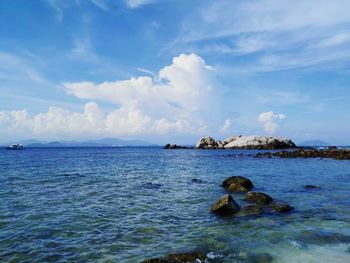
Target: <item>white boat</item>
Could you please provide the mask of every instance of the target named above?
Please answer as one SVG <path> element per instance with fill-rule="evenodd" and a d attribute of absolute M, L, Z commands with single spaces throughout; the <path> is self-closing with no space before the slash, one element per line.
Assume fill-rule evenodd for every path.
<path fill-rule="evenodd" d="M 24 146 L 20 144 L 15 144 L 11 145 L 5 148 L 8 150 L 24 150 Z"/>

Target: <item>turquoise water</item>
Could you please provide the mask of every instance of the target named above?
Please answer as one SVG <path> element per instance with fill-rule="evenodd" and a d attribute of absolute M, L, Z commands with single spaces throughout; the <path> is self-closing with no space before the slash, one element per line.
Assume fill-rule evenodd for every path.
<path fill-rule="evenodd" d="M 251 258 L 241 257 L 246 252 L 250 254 L 269 253 L 276 262 L 350 262 L 350 161 L 310 159 L 262 159 L 245 156 L 255 151 L 235 151 L 165 150 L 158 148 L 63 148 L 59 149 L 27 149 L 23 151 L 0 151 L 0 262 L 138 262 L 142 259 L 191 250 L 199 250 L 215 253 L 217 262 L 252 262 Z M 285 215 L 267 215 L 250 219 L 219 218 L 208 212 L 209 207 L 226 192 L 220 186 L 223 179 L 233 175 L 242 175 L 251 179 L 257 191 L 264 191 L 276 199 L 288 202 L 296 208 L 293 213 Z M 320 189 L 307 190 L 302 187 L 307 184 L 319 185 Z M 232 195 L 239 204 L 244 205 L 243 195 Z M 201 179 L 202 183 L 192 183 L 193 178 Z"/>

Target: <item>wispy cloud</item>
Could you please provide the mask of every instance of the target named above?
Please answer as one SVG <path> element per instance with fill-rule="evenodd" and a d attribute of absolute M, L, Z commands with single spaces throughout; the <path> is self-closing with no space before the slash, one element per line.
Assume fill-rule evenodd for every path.
<path fill-rule="evenodd" d="M 90 0 L 92 4 L 93 3 L 96 6 L 104 11 L 109 11 L 108 1 L 104 0 Z"/>
<path fill-rule="evenodd" d="M 236 57 L 244 55 L 250 58 L 245 66 L 250 71 L 270 71 L 292 69 L 302 67 L 308 67 L 333 62 L 345 61 L 349 58 L 350 51 L 349 34 L 348 30 L 350 23 L 350 2 L 345 0 L 326 1 L 300 0 L 294 1 L 290 0 L 284 1 L 271 0 L 257 1 L 239 1 L 219 0 L 214 2 L 206 3 L 196 12 L 183 22 L 180 33 L 164 50 L 166 51 L 184 49 L 188 51 L 195 51 L 203 54 L 211 54 Z M 330 49 L 335 46 L 339 47 L 335 51 Z"/>
<path fill-rule="evenodd" d="M 0 52 L 0 72 L 2 76 L 8 80 L 14 80 L 25 79 L 39 83 L 46 83 L 48 82 L 45 78 L 36 68 L 29 60 L 22 56 L 4 52 Z"/>
<path fill-rule="evenodd" d="M 133 9 L 141 7 L 141 6 L 149 4 L 154 2 L 157 0 L 126 0 L 126 3 L 129 8 Z"/>

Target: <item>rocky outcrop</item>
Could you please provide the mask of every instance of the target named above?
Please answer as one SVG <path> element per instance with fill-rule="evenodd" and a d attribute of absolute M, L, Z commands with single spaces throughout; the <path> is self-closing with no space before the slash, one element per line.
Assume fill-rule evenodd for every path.
<path fill-rule="evenodd" d="M 174 144 L 166 144 L 164 147 L 164 149 L 193 149 L 193 147 L 183 146 L 178 145 Z"/>
<path fill-rule="evenodd" d="M 200 139 L 196 145 L 196 149 L 281 149 L 292 148 L 297 147 L 292 140 L 287 138 L 280 138 L 265 136 L 243 136 L 233 136 L 223 141 L 216 141 L 211 137 L 205 137 Z"/>
<path fill-rule="evenodd" d="M 227 194 L 222 197 L 210 208 L 210 212 L 214 213 L 221 216 L 228 216 L 238 212 L 240 209 L 240 207 L 234 200 L 230 195 Z"/>
<path fill-rule="evenodd" d="M 252 182 L 249 179 L 242 176 L 232 176 L 228 178 L 227 178 L 223 181 L 222 186 L 232 192 L 246 192 L 250 190 L 254 187 Z"/>
<path fill-rule="evenodd" d="M 249 201 L 254 202 L 259 204 L 263 204 L 265 205 L 270 204 L 273 200 L 273 198 L 266 194 L 261 192 L 255 192 L 251 191 L 246 194 L 246 199 Z"/>
<path fill-rule="evenodd" d="M 185 252 L 187 253 L 171 254 L 163 258 L 155 258 L 144 260 L 139 263 L 191 263 L 206 262 L 207 258 L 207 255 L 201 252 Z"/>
<path fill-rule="evenodd" d="M 274 157 L 287 158 L 330 158 L 340 160 L 349 160 L 350 158 L 350 150 L 348 149 L 343 149 L 321 150 L 315 150 L 317 149 L 311 150 L 299 149 L 295 151 L 281 151 L 273 153 L 269 152 L 256 154 L 256 157 L 261 158 L 270 158 Z"/>
<path fill-rule="evenodd" d="M 198 149 L 216 149 L 220 146 L 219 145 L 212 137 L 205 137 L 203 138 L 202 138 L 197 142 L 196 147 Z"/>

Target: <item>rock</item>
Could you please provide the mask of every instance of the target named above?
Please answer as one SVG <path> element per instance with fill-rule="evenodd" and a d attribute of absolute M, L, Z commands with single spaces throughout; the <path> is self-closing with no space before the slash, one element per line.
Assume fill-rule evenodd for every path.
<path fill-rule="evenodd" d="M 241 185 L 242 184 L 236 183 L 231 183 L 227 188 L 228 191 L 233 192 L 248 192 L 249 190 Z"/>
<path fill-rule="evenodd" d="M 232 184 L 235 183 L 240 185 L 248 190 L 252 189 L 254 187 L 252 182 L 249 179 L 242 176 L 232 176 L 230 177 L 225 179 L 222 184 L 222 187 L 227 188 Z"/>
<path fill-rule="evenodd" d="M 206 254 L 205 254 L 201 252 L 185 252 L 187 253 L 171 254 L 169 255 L 164 258 L 156 258 L 144 260 L 139 263 L 196 263 L 205 262 L 207 258 Z"/>
<path fill-rule="evenodd" d="M 153 259 L 149 259 L 141 261 L 140 263 L 170 263 L 168 260 L 159 258 L 151 258 Z"/>
<path fill-rule="evenodd" d="M 222 197 L 210 208 L 210 212 L 217 214 L 221 216 L 226 216 L 231 215 L 238 212 L 240 209 L 240 207 L 234 200 L 230 195 L 227 194 Z"/>
<path fill-rule="evenodd" d="M 269 263 L 273 262 L 273 258 L 270 254 L 266 253 L 254 253 L 240 252 L 239 255 L 238 255 L 241 260 L 244 260 L 244 262 L 259 263 Z"/>
<path fill-rule="evenodd" d="M 350 236 L 348 235 L 343 234 L 339 233 L 335 233 L 319 230 L 321 231 L 311 230 L 307 230 L 302 232 L 299 238 L 299 240 L 305 243 L 318 244 L 322 245 L 323 244 L 327 244 L 346 243 L 350 243 Z"/>
<path fill-rule="evenodd" d="M 147 183 L 143 185 L 145 188 L 152 189 L 158 189 L 162 187 L 164 185 L 157 183 L 147 182 L 149 183 Z"/>
<path fill-rule="evenodd" d="M 272 202 L 273 200 L 273 198 L 266 194 L 261 192 L 255 192 L 251 191 L 247 193 L 246 197 L 248 201 L 251 201 L 260 204 L 268 204 Z"/>
<path fill-rule="evenodd" d="M 195 178 L 194 177 L 191 181 L 194 183 L 199 183 L 197 184 L 203 183 L 203 181 L 199 179 Z"/>
<path fill-rule="evenodd" d="M 286 138 L 279 138 L 263 136 L 239 136 L 235 137 L 231 137 L 223 142 L 229 142 L 223 146 L 227 149 L 276 149 L 293 148 L 297 146 L 291 141 L 293 140 Z"/>
<path fill-rule="evenodd" d="M 166 144 L 164 147 L 164 149 L 193 149 L 193 147 L 184 146 L 180 146 L 175 144 Z"/>
<path fill-rule="evenodd" d="M 319 186 L 313 185 L 304 185 L 304 188 L 307 189 L 312 189 L 321 188 Z"/>
<path fill-rule="evenodd" d="M 224 149 L 224 143 L 221 141 L 217 141 L 217 148 L 220 149 Z"/>
<path fill-rule="evenodd" d="M 218 147 L 218 143 L 211 137 L 205 137 L 203 138 L 202 138 L 197 142 L 196 147 L 198 149 L 217 149 Z"/>
<path fill-rule="evenodd" d="M 241 210 L 234 215 L 238 217 L 255 216 L 263 214 L 264 211 L 263 208 L 257 205 L 251 205 L 241 208 Z"/>
<path fill-rule="evenodd" d="M 293 207 L 288 204 L 284 203 L 275 202 L 273 203 L 269 206 L 273 212 L 285 213 L 288 212 L 292 211 L 295 208 Z"/>
<path fill-rule="evenodd" d="M 340 160 L 349 160 L 350 158 L 350 150 L 348 149 L 344 149 L 322 150 L 317 150 L 315 149 L 311 150 L 299 149 L 295 151 L 282 151 L 273 153 L 267 152 L 269 153 L 259 153 L 254 156 L 260 158 L 265 157 L 269 158 L 273 156 L 276 156 L 282 158 L 330 158 Z"/>

